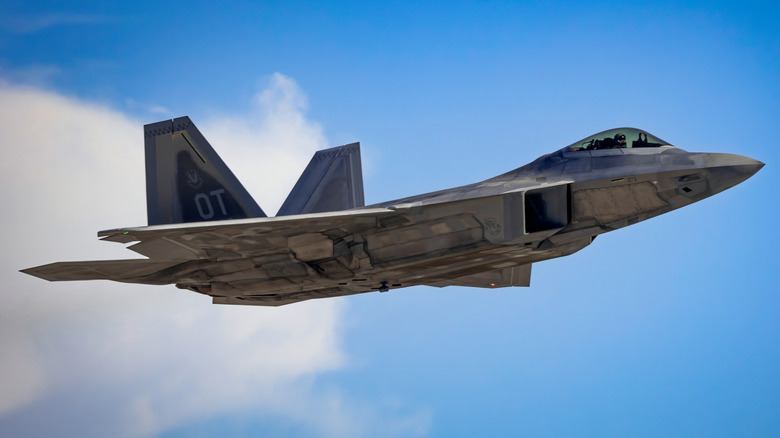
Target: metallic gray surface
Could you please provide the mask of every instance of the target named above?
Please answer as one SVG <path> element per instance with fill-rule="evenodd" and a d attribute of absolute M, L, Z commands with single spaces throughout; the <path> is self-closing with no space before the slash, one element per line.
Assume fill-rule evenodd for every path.
<path fill-rule="evenodd" d="M 544 260 L 569 255 L 589 245 L 597 235 L 671 211 L 705 198 L 740 183 L 764 167 L 761 162 L 740 155 L 685 152 L 631 127 L 601 132 L 514 170 L 483 182 L 369 206 L 339 211 L 326 211 L 338 205 L 362 205 L 362 180 L 358 189 L 359 165 L 337 159 L 339 148 L 332 149 L 311 162 L 285 204 L 288 216 L 264 217 L 156 225 L 99 232 L 104 240 L 135 244 L 129 248 L 149 258 L 145 260 L 54 263 L 22 271 L 51 281 L 100 279 L 147 284 L 170 284 L 212 296 L 214 303 L 276 306 L 304 300 L 421 285 L 441 287 L 454 285 L 489 288 L 530 285 L 531 264 Z M 610 140 L 617 133 L 627 133 L 632 146 L 617 147 Z"/>
<path fill-rule="evenodd" d="M 345 210 L 364 206 L 364 200 L 360 149 L 359 142 L 316 152 L 314 156 L 280 209 L 277 216 Z"/>
<path fill-rule="evenodd" d="M 257 217 L 266 217 L 264 213 L 187 116 L 144 126 L 145 146 L 148 224 L 150 225 Z"/>

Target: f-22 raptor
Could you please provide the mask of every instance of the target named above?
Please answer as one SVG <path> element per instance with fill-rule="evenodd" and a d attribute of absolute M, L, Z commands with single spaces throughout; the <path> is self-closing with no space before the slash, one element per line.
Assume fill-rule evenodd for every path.
<path fill-rule="evenodd" d="M 720 153 L 689 153 L 637 128 L 621 128 L 600 132 L 509 172 L 484 181 L 455 188 L 367 206 L 364 202 L 359 142 L 317 152 L 275 217 L 267 217 L 187 116 L 145 126 L 145 148 L 148 226 L 99 231 L 102 240 L 134 244 L 128 247 L 146 259 L 58 262 L 22 271 L 50 281 L 107 279 L 121 282 L 160 285 L 169 284 L 213 297 L 213 303 L 276 306 L 307 300 L 422 285 L 491 288 L 530 285 L 532 263 L 573 254 L 592 243 L 598 235 L 636 223 L 712 196 L 749 178 L 765 165 L 761 162 L 744 156 Z"/>

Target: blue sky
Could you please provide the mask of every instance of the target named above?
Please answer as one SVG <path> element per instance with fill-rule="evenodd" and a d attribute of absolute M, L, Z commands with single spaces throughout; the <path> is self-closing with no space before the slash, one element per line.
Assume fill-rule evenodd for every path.
<path fill-rule="evenodd" d="M 351 2 L 131 3 L 11 2 L 0 4 L 0 143 L 5 221 L 1 270 L 6 305 L 0 307 L 0 414 L 0 435 L 49 436 L 54 432 L 92 436 L 474 436 L 776 436 L 780 430 L 780 296 L 777 291 L 777 122 L 780 110 L 780 7 L 775 2 L 457 2 L 394 2 L 356 4 Z M 315 149 L 358 141 L 362 143 L 366 202 L 372 203 L 474 182 L 505 172 L 595 132 L 619 126 L 637 126 L 689 151 L 737 153 L 761 160 L 768 165 L 745 183 L 690 207 L 604 235 L 576 255 L 534 265 L 531 288 L 492 290 L 419 287 L 264 309 L 211 306 L 209 299 L 174 289 L 105 283 L 49 284 L 17 273 L 18 269 L 58 260 L 132 257 L 123 247 L 95 241 L 96 230 L 145 224 L 141 125 L 189 114 L 267 213 L 276 210 Z"/>

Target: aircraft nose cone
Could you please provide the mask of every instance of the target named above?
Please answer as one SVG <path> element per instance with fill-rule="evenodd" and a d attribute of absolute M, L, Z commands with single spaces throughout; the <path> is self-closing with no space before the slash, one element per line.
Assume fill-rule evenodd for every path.
<path fill-rule="evenodd" d="M 706 161 L 708 170 L 712 174 L 714 181 L 714 192 L 719 192 L 740 183 L 753 175 L 757 172 L 764 166 L 763 162 L 747 157 L 733 154 L 717 153 L 712 153 L 707 155 Z"/>

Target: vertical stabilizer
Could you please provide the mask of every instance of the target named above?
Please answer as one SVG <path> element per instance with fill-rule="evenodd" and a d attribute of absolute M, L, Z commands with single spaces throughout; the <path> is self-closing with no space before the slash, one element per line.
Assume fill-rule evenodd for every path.
<path fill-rule="evenodd" d="M 260 217 L 266 216 L 262 210 L 212 148 L 187 116 L 144 126 L 148 224 L 152 225 Z"/>
<path fill-rule="evenodd" d="M 277 214 L 277 216 L 345 210 L 365 206 L 364 201 L 360 147 L 359 142 L 319 151 L 314 156 L 299 179 Z"/>

